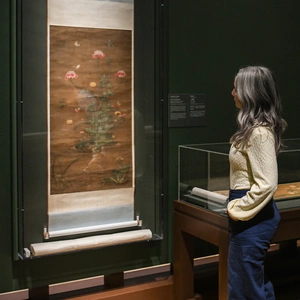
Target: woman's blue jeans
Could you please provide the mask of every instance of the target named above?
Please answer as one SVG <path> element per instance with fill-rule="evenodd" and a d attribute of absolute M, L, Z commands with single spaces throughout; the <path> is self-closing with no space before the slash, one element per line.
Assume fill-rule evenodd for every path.
<path fill-rule="evenodd" d="M 228 300 L 275 300 L 273 285 L 265 276 L 264 267 L 264 261 L 271 242 L 275 234 L 280 221 L 280 215 L 273 198 L 255 217 L 248 221 L 234 221 L 229 218 L 229 242 L 228 265 Z M 246 194 L 247 190 L 230 190 L 229 201 L 240 198 Z"/>

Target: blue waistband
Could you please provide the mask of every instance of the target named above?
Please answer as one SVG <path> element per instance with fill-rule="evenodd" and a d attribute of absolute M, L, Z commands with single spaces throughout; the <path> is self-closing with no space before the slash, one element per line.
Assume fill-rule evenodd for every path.
<path fill-rule="evenodd" d="M 274 215 L 274 207 L 275 207 L 277 206 L 275 205 L 273 199 L 267 203 L 262 210 L 258 213 L 251 219 L 247 221 L 233 221 L 229 216 L 229 230 L 240 231 L 242 231 L 255 225 L 265 220 L 267 220 L 273 217 Z M 230 201 L 245 196 L 249 189 L 244 189 L 246 190 L 230 190 L 229 193 L 229 197 L 228 201 Z"/>
<path fill-rule="evenodd" d="M 239 198 L 240 198 L 246 195 L 246 193 L 250 190 L 248 189 L 238 190 L 234 190 L 230 189 L 229 194 L 229 201 Z"/>

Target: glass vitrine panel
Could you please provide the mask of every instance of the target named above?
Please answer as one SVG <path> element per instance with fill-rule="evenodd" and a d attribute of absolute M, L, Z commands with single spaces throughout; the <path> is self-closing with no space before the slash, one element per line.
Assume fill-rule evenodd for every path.
<path fill-rule="evenodd" d="M 229 188 L 229 157 L 230 143 L 212 143 L 208 144 L 179 145 L 179 159 L 178 163 L 179 167 L 178 173 L 179 177 L 178 194 L 178 199 L 192 203 L 221 214 L 225 211 Z M 278 156 L 278 188 L 274 196 L 274 198 L 279 209 L 288 209 L 300 206 L 300 139 L 288 139 L 283 141 L 285 148 Z"/>
<path fill-rule="evenodd" d="M 162 200 L 161 159 L 162 137 L 160 95 L 161 52 L 162 43 L 159 4 L 137 0 L 96 1 L 92 0 L 67 0 L 33 1 L 18 1 L 20 24 L 18 33 L 22 46 L 19 50 L 19 69 L 23 71 L 18 76 L 19 93 L 17 111 L 17 182 L 18 194 L 17 209 L 19 213 L 18 251 L 21 258 L 28 258 L 94 248 L 107 245 L 104 239 L 117 237 L 118 243 L 162 239 Z M 94 240 L 91 245 L 78 246 L 89 238 Z M 79 243 L 74 248 L 70 247 L 71 239 Z M 143 71 L 146 59 L 148 63 L 147 72 Z"/>

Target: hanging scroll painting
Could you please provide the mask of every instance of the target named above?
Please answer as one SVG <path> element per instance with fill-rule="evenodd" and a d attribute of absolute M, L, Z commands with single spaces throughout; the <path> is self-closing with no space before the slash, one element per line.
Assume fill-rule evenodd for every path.
<path fill-rule="evenodd" d="M 50 0 L 48 4 L 48 140 L 48 206 L 49 232 L 64 232 L 97 226 L 127 222 L 134 219 L 133 207 L 134 181 L 134 145 L 132 109 L 133 105 L 132 58 L 132 17 L 133 5 L 132 1 L 60 0 Z"/>

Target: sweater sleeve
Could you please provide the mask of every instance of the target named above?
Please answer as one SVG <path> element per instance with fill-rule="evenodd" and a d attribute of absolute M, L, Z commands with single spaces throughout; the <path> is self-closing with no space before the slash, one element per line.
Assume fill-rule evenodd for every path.
<path fill-rule="evenodd" d="M 267 128 L 255 128 L 249 140 L 249 145 L 245 150 L 247 158 L 248 170 L 249 177 L 253 183 L 250 188 L 250 189 L 244 197 L 230 201 L 227 208 L 229 216 L 234 220 L 246 221 L 254 217 L 271 199 L 277 188 L 278 182 L 277 157 L 276 157 L 274 137 L 272 133 Z"/>

